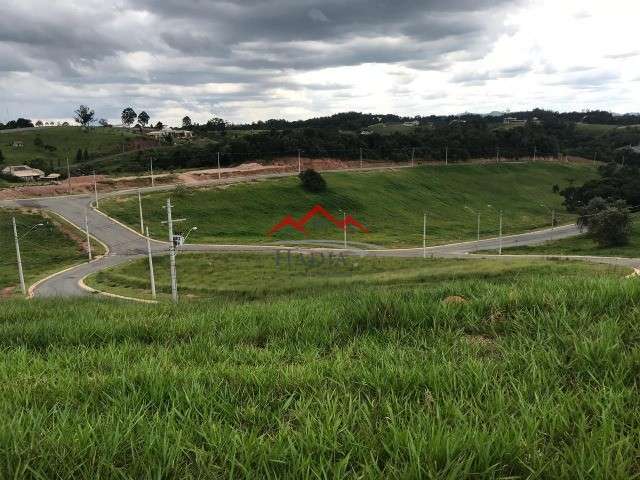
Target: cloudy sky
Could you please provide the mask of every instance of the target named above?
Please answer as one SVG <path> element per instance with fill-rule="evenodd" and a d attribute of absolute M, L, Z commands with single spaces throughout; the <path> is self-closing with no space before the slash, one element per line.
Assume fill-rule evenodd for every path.
<path fill-rule="evenodd" d="M 90 104 L 100 116 L 116 122 L 124 105 L 149 112 L 153 121 L 176 123 L 186 114 L 200 123 L 215 115 L 237 123 L 270 118 L 298 119 L 350 110 L 418 115 L 527 109 L 537 106 L 559 110 L 607 109 L 619 112 L 640 111 L 640 42 L 637 35 L 640 4 L 637 0 L 87 0 L 0 0 L 0 122 L 20 115 L 35 119 L 69 119 L 78 103 Z"/>

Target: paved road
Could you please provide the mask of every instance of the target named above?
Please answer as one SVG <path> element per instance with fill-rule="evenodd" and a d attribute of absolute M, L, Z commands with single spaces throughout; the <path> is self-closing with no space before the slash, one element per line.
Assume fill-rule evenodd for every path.
<path fill-rule="evenodd" d="M 19 200 L 0 202 L 0 207 L 13 207 L 17 206 L 49 210 L 65 218 L 76 226 L 84 226 L 85 212 L 89 219 L 91 234 L 107 246 L 110 252 L 106 256 L 59 273 L 40 283 L 33 294 L 38 297 L 64 297 L 88 295 L 88 292 L 79 286 L 79 281 L 88 275 L 99 271 L 146 255 L 146 240 L 141 236 L 90 207 L 93 197 L 85 195 Z M 503 249 L 514 246 L 540 244 L 550 240 L 571 237 L 580 233 L 576 226 L 570 225 L 503 237 L 502 241 Z M 204 245 L 190 244 L 180 248 L 184 251 L 217 252 L 231 251 L 236 252 L 256 252 L 271 253 L 277 250 L 290 249 L 302 253 L 335 251 L 335 248 L 320 247 L 237 245 Z M 426 249 L 427 256 L 450 258 L 468 258 L 469 253 L 497 249 L 500 241 L 496 238 L 430 247 Z M 423 256 L 423 248 L 394 249 L 375 249 L 367 248 L 350 250 L 346 253 L 354 256 L 407 257 Z M 583 260 L 627 266 L 634 268 L 640 267 L 640 259 L 631 259 L 598 257 L 552 256 L 555 258 L 579 258 Z M 168 242 L 152 241 L 152 250 L 154 254 L 166 254 L 168 250 Z M 501 259 L 523 258 L 523 255 L 502 255 Z M 121 195 L 128 192 L 110 192 L 108 196 Z M 494 255 L 482 255 L 483 258 L 499 259 Z M 532 255 L 533 258 L 550 258 L 543 255 Z M 168 189 L 166 185 L 154 190 Z"/>

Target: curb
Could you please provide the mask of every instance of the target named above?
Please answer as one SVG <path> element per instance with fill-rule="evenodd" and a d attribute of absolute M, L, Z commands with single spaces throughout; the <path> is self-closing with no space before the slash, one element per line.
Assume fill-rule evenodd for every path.
<path fill-rule="evenodd" d="M 116 294 L 110 293 L 95 289 L 86 285 L 84 281 L 89 275 L 88 275 L 78 280 L 78 286 L 82 289 L 90 293 L 116 299 L 131 301 L 148 304 L 156 304 L 160 303 L 156 300 L 149 300 L 132 297 L 129 297 Z"/>

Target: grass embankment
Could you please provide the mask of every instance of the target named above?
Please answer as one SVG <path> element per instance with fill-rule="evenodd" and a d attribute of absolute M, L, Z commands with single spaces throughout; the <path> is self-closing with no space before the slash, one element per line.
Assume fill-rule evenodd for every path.
<path fill-rule="evenodd" d="M 339 220 L 341 208 L 366 226 L 371 233 L 360 233 L 354 228 L 349 229 L 349 240 L 387 246 L 416 246 L 422 244 L 423 212 L 428 214 L 428 244 L 435 244 L 476 238 L 476 216 L 464 208 L 465 204 L 481 213 L 482 236 L 496 236 L 498 229 L 498 210 L 504 209 L 504 233 L 515 233 L 549 225 L 551 214 L 540 203 L 561 211 L 562 196 L 552 193 L 553 185 L 566 186 L 571 180 L 578 184 L 596 175 L 595 169 L 588 165 L 554 164 L 545 163 L 513 165 L 456 165 L 448 167 L 429 166 L 391 171 L 325 173 L 329 191 L 321 194 L 304 193 L 295 177 L 214 188 L 191 190 L 181 188 L 180 192 L 148 194 L 143 197 L 145 217 L 153 237 L 165 239 L 167 227 L 160 223 L 166 216 L 165 204 L 167 196 L 171 194 L 175 217 L 185 217 L 189 220 L 177 227 L 186 228 L 195 224 L 199 229 L 191 235 L 189 241 L 196 243 L 276 243 L 282 240 L 303 240 L 304 235 L 288 227 L 272 237 L 267 237 L 267 232 L 288 213 L 299 219 L 315 204 L 321 204 Z M 113 198 L 101 202 L 101 209 L 117 219 L 134 227 L 139 224 L 137 196 Z M 342 240 L 342 231 L 322 218 L 317 217 L 307 225 L 309 239 Z M 560 216 L 569 221 L 572 217 Z"/>
<path fill-rule="evenodd" d="M 11 221 L 12 216 L 16 217 L 25 282 L 29 285 L 38 279 L 74 264 L 86 261 L 87 255 L 85 249 L 86 239 L 77 229 L 63 220 L 51 214 L 41 215 L 19 211 L 0 210 L 0 245 L 2 245 L 2 254 L 0 258 L 0 295 L 6 295 L 19 292 L 19 283 L 13 229 Z M 100 255 L 104 253 L 102 245 L 92 240 L 92 247 L 94 255 Z M 45 225 L 30 229 L 40 223 Z"/>
<path fill-rule="evenodd" d="M 623 246 L 601 247 L 591 238 L 586 234 L 571 238 L 563 239 L 547 242 L 541 245 L 533 246 L 524 246 L 504 249 L 504 253 L 513 254 L 580 255 L 595 256 L 609 256 L 635 258 L 640 257 L 640 225 L 639 218 L 634 218 L 634 222 L 628 244 Z"/>
<path fill-rule="evenodd" d="M 76 153 L 78 149 L 87 150 L 92 158 L 113 154 L 122 151 L 123 145 L 140 136 L 122 129 L 106 128 L 95 128 L 85 131 L 79 127 L 45 127 L 37 129 L 19 132 L 4 131 L 0 136 L 0 146 L 7 164 L 27 164 L 35 158 L 41 158 L 50 163 L 53 168 L 65 168 L 67 156 L 71 165 L 76 164 Z M 24 147 L 18 148 L 11 146 L 16 141 L 24 142 Z M 34 143 L 38 137 L 42 141 L 43 146 L 39 146 Z M 43 145 L 49 145 L 55 147 L 54 151 L 47 150 Z"/>
<path fill-rule="evenodd" d="M 509 285 L 469 279 L 395 291 L 354 291 L 302 299 L 240 304 L 226 301 L 154 306 L 102 301 L 9 301 L 0 310 L 0 379 L 4 389 L 0 398 L 0 478 L 527 478 L 634 478 L 640 453 L 640 397 L 637 393 L 640 283 L 633 279 L 523 275 Z M 462 295 L 468 303 L 443 303 L 448 295 Z"/>
<path fill-rule="evenodd" d="M 577 262 L 549 262 L 525 260 L 509 261 L 471 259 L 457 260 L 410 258 L 391 258 L 288 255 L 285 251 L 278 254 L 181 254 L 176 258 L 180 293 L 190 298 L 219 298 L 251 300 L 290 296 L 313 297 L 320 292 L 344 291 L 356 288 L 395 289 L 421 285 L 436 285 L 445 281 L 471 279 L 511 283 L 521 275 L 541 275 L 545 273 L 568 277 L 599 273 L 606 274 L 623 270 L 602 265 L 598 267 Z M 99 290 L 139 298 L 150 299 L 150 284 L 147 260 L 138 260 L 99 273 L 87 279 L 87 284 Z M 159 299 L 167 299 L 171 293 L 168 257 L 154 257 L 154 271 Z"/>

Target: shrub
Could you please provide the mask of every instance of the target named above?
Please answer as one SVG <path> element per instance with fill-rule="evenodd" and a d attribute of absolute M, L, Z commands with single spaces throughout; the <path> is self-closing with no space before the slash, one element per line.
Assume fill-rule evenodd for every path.
<path fill-rule="evenodd" d="M 318 172 L 312 169 L 308 169 L 303 171 L 298 175 L 300 179 L 303 189 L 308 192 L 317 193 L 325 191 L 327 187 L 326 181 L 324 179 Z"/>
<path fill-rule="evenodd" d="M 587 226 L 589 230 L 589 235 L 597 242 L 600 247 L 606 247 L 626 245 L 629 240 L 631 221 L 628 208 L 626 204 L 623 200 L 619 200 L 608 202 L 598 196 L 590 201 L 588 205 L 581 215 L 578 221 L 580 226 Z"/>

